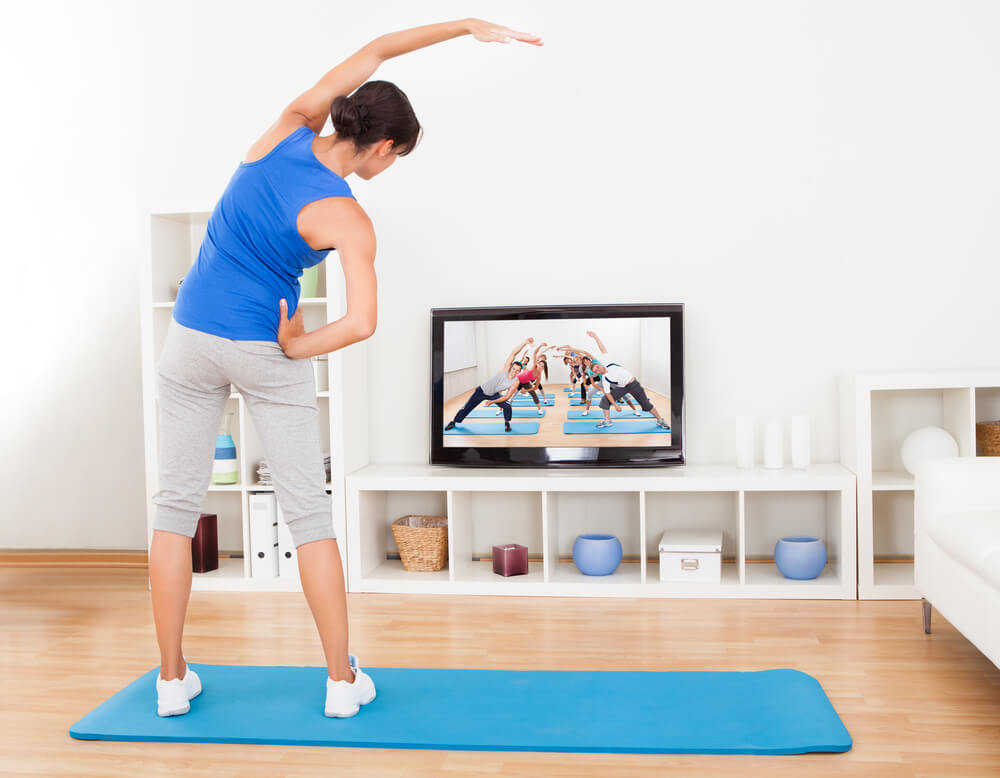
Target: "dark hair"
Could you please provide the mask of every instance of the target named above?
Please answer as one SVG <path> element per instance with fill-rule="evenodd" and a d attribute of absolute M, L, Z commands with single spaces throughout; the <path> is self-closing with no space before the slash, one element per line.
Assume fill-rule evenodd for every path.
<path fill-rule="evenodd" d="M 546 380 L 548 379 L 548 373 L 547 358 L 542 354 L 536 362 L 536 366 L 540 364 L 544 373 Z"/>
<path fill-rule="evenodd" d="M 330 113 L 334 128 L 339 137 L 351 139 L 359 150 L 382 140 L 391 139 L 400 157 L 410 153 L 416 145 L 421 133 L 421 127 L 406 95 L 395 85 L 386 81 L 370 81 L 365 83 L 349 96 L 339 96 L 333 100 Z"/>

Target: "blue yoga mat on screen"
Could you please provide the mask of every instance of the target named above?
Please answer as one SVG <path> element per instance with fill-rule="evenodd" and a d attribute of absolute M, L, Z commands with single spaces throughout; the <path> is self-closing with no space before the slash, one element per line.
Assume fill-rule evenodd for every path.
<path fill-rule="evenodd" d="M 498 406 L 489 406 L 484 408 L 477 408 L 467 414 L 466 418 L 481 419 L 496 419 L 503 420 L 503 415 L 497 416 L 495 408 Z M 512 407 L 512 418 L 518 419 L 525 418 L 532 418 L 536 419 L 545 417 L 545 410 L 540 416 L 537 409 L 533 405 L 529 408 L 521 407 Z"/>
<path fill-rule="evenodd" d="M 588 415 L 583 415 L 583 409 L 572 409 L 567 412 L 567 419 L 586 420 L 603 419 L 603 410 L 598 406 L 592 405 Z M 636 416 L 630 408 L 623 408 L 620 412 L 610 408 L 609 412 L 612 420 L 619 419 L 638 419 L 642 418 L 653 419 L 653 415 L 649 412 L 641 411 L 641 416 Z"/>
<path fill-rule="evenodd" d="M 660 433 L 670 433 L 671 429 L 659 427 L 654 419 L 643 419 L 632 416 L 633 421 L 629 421 L 625 418 L 618 420 L 614 420 L 611 426 L 598 429 L 597 424 L 604 419 L 600 417 L 595 421 L 583 421 L 563 422 L 563 434 L 637 434 Z"/>
<path fill-rule="evenodd" d="M 377 698 L 350 719 L 324 717 L 326 667 L 192 665 L 201 676 L 204 690 L 184 716 L 160 717 L 156 714 L 155 667 L 79 720 L 68 730 L 75 739 L 196 742 L 457 750 L 723 754 L 788 754 L 848 751 L 853 741 L 816 679 L 789 668 L 757 672 L 529 671 L 366 668 L 377 688 Z"/>
<path fill-rule="evenodd" d="M 580 400 L 579 396 L 572 396 L 570 399 L 570 405 L 575 406 L 581 406 L 586 404 Z M 598 405 L 603 396 L 602 394 L 597 394 L 591 403 L 591 407 Z M 626 399 L 624 396 L 619 402 L 619 405 L 627 406 Z M 631 399 L 631 395 L 626 396 Z M 632 402 L 635 402 L 634 398 Z"/>
<path fill-rule="evenodd" d="M 505 432 L 502 416 L 496 422 L 473 422 L 463 421 L 450 430 L 444 430 L 443 435 L 526 435 L 537 434 L 539 429 L 538 422 L 511 421 L 511 432 Z"/>

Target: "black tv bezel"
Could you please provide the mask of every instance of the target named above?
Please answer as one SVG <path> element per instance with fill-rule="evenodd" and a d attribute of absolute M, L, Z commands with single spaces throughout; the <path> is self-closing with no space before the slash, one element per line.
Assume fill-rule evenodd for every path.
<path fill-rule="evenodd" d="M 523 306 L 431 309 L 431 371 L 432 389 L 430 423 L 431 454 L 429 464 L 470 467 L 551 467 L 555 468 L 606 467 L 657 467 L 685 465 L 684 433 L 683 304 L 611 304 L 603 305 Z M 611 318 L 634 318 L 664 316 L 670 317 L 671 397 L 671 445 L 662 447 L 592 447 L 570 448 L 535 446 L 501 447 L 445 447 L 443 431 L 443 336 L 445 321 L 469 321 L 542 319 Z M 578 452 L 568 457 L 568 451 Z"/>

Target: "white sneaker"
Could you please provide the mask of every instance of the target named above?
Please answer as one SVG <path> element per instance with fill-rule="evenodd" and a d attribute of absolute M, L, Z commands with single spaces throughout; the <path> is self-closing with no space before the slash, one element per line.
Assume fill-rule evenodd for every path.
<path fill-rule="evenodd" d="M 595 428 L 604 428 L 611 427 L 612 425 L 612 421 L 608 420 L 604 420 L 597 424 Z"/>
<path fill-rule="evenodd" d="M 635 416 L 638 417 L 640 417 L 642 413 L 640 410 L 636 409 L 633 410 Z"/>
<path fill-rule="evenodd" d="M 324 714 L 328 717 L 352 717 L 358 713 L 361 705 L 369 704 L 376 696 L 376 690 L 370 677 L 361 670 L 354 655 L 349 655 L 350 665 L 355 674 L 354 682 L 335 681 L 327 676 L 327 691 Z"/>
<path fill-rule="evenodd" d="M 587 408 L 582 411 L 582 415 L 585 416 L 589 415 L 589 408 Z"/>
<path fill-rule="evenodd" d="M 502 408 L 498 408 L 495 415 L 497 416 L 501 416 L 503 411 L 502 412 Z"/>
<path fill-rule="evenodd" d="M 544 411 L 542 408 L 538 408 L 538 414 L 539 416 L 543 416 L 544 415 Z"/>
<path fill-rule="evenodd" d="M 184 678 L 166 681 L 162 679 L 158 673 L 156 683 L 158 699 L 158 716 L 169 716 L 185 714 L 190 710 L 190 700 L 198 696 L 203 691 L 200 679 L 191 666 L 187 663 Z"/>

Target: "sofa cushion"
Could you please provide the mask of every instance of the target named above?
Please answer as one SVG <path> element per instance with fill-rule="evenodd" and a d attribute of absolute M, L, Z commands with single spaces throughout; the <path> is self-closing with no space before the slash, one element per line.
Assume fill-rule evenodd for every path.
<path fill-rule="evenodd" d="M 995 588 L 1000 590 L 1000 510 L 953 513 L 936 517 L 926 528 L 928 534 L 940 548 L 956 560 L 981 576 Z"/>

